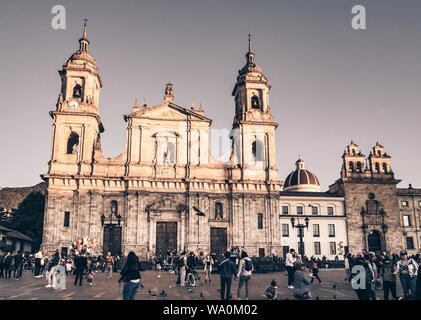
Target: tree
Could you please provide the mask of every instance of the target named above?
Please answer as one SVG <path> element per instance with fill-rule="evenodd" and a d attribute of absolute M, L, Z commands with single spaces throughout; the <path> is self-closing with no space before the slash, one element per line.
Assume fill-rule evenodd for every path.
<path fill-rule="evenodd" d="M 40 192 L 32 192 L 20 203 L 18 208 L 13 216 L 10 228 L 18 231 L 30 237 L 34 240 L 33 246 L 33 250 L 38 250 L 42 242 L 43 224 L 44 216 L 45 196 Z"/>

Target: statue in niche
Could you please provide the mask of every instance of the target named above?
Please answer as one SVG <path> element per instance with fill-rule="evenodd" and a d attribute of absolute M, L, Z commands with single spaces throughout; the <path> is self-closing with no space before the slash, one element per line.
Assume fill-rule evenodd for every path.
<path fill-rule="evenodd" d="M 216 203 L 215 206 L 215 220 L 223 220 L 223 207 L 221 203 Z"/>
<path fill-rule="evenodd" d="M 111 201 L 111 214 L 109 215 L 117 217 L 118 215 L 118 202 L 116 201 Z"/>

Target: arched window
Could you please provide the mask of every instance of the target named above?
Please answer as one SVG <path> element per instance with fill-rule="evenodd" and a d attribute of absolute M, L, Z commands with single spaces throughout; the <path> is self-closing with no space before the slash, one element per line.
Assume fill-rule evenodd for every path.
<path fill-rule="evenodd" d="M 352 155 L 356 156 L 355 155 L 355 149 L 352 149 Z"/>
<path fill-rule="evenodd" d="M 251 99 L 251 105 L 253 109 L 260 109 L 260 105 L 259 98 L 255 95 L 253 95 Z"/>
<path fill-rule="evenodd" d="M 380 170 L 379 163 L 375 163 L 375 171 L 376 173 L 380 173 Z"/>
<path fill-rule="evenodd" d="M 73 90 L 73 98 L 81 98 L 82 96 L 82 87 L 78 84 L 76 84 Z"/>
<path fill-rule="evenodd" d="M 385 163 L 382 164 L 383 168 L 383 172 L 385 173 L 389 172 L 387 170 L 387 164 Z"/>
<path fill-rule="evenodd" d="M 382 151 L 378 150 L 378 157 L 381 157 L 381 152 Z"/>
<path fill-rule="evenodd" d="M 354 164 L 355 163 L 351 162 L 349 164 L 349 172 L 354 172 Z"/>
<path fill-rule="evenodd" d="M 215 204 L 215 220 L 222 220 L 223 218 L 223 205 L 219 202 Z"/>
<path fill-rule="evenodd" d="M 72 132 L 69 137 L 68 139 L 67 146 L 67 154 L 78 154 L 79 136 L 77 133 L 73 132 Z"/>
<path fill-rule="evenodd" d="M 358 173 L 362 172 L 362 169 L 361 162 L 357 162 L 357 172 L 360 172 Z"/>
<path fill-rule="evenodd" d="M 263 161 L 263 145 L 261 141 L 257 140 L 253 142 L 252 147 L 252 152 L 254 159 L 254 161 Z"/>
<path fill-rule="evenodd" d="M 114 200 L 112 202 L 111 200 L 110 207 L 111 215 L 117 217 L 118 215 L 118 202 Z"/>

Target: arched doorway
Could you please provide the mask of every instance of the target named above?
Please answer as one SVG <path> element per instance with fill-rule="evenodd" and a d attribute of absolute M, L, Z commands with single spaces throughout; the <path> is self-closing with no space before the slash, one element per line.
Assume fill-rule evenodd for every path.
<path fill-rule="evenodd" d="M 381 234 L 376 230 L 371 230 L 367 237 L 368 246 L 368 250 L 371 252 L 382 251 L 382 247 Z"/>

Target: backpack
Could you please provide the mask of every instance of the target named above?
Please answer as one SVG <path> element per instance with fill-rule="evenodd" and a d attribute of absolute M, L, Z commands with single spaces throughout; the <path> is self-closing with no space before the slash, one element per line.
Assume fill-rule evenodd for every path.
<path fill-rule="evenodd" d="M 252 271 L 253 267 L 253 265 L 251 261 L 247 259 L 244 259 L 245 263 L 245 266 L 244 267 L 246 271 Z"/>

